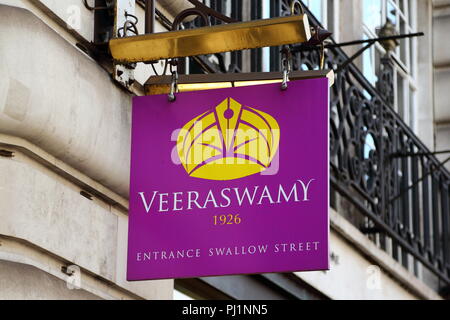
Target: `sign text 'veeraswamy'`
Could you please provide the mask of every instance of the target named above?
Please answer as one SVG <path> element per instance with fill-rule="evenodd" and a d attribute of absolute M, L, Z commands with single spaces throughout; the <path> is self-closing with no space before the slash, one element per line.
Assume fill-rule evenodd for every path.
<path fill-rule="evenodd" d="M 216 194 L 213 190 L 209 190 L 205 195 L 195 191 L 176 192 L 168 193 L 154 191 L 148 195 L 144 192 L 138 192 L 146 212 L 167 212 L 186 211 L 194 209 L 222 208 L 226 208 L 236 204 L 240 207 L 244 204 L 253 205 L 279 204 L 283 202 L 292 202 L 309 201 L 308 194 L 310 186 L 314 179 L 305 182 L 299 179 L 291 185 L 286 187 L 280 184 L 275 190 L 271 190 L 267 185 L 262 187 L 258 186 L 241 188 L 237 187 L 233 188 L 223 188 Z"/>

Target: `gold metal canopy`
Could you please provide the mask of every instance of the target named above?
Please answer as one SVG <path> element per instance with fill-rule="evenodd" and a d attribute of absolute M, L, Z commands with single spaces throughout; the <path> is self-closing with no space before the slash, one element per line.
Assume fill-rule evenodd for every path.
<path fill-rule="evenodd" d="M 262 72 L 258 73 L 236 73 L 214 74 L 203 74 L 179 75 L 178 86 L 179 92 L 184 92 L 202 90 L 225 88 L 245 86 L 273 83 L 278 83 L 282 82 L 282 76 L 280 72 Z M 170 90 L 172 76 L 151 76 L 144 85 L 146 95 L 168 94 Z M 333 70 L 313 70 L 311 71 L 292 71 L 289 75 L 289 80 L 295 80 L 319 78 L 328 78 L 330 88 L 334 83 L 334 74 Z"/>
<path fill-rule="evenodd" d="M 311 33 L 307 14 L 237 23 L 224 24 L 215 26 L 184 30 L 150 34 L 112 39 L 109 44 L 112 57 L 119 63 L 131 63 L 209 54 L 255 48 L 275 46 L 306 42 L 311 38 Z"/>

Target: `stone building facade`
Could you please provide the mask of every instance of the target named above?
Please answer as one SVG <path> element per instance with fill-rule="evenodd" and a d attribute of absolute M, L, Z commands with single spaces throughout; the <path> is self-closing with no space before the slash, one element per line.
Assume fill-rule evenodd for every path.
<path fill-rule="evenodd" d="M 114 67 L 110 61 L 92 51 L 90 45 L 95 41 L 95 11 L 88 8 L 95 1 L 71 0 L 0 0 L 0 299 L 162 299 L 183 298 L 283 299 L 443 299 L 449 284 L 431 272 L 407 251 L 402 251 L 403 259 L 397 257 L 392 248 L 388 250 L 381 240 L 382 236 L 365 233 L 352 219 L 352 211 L 342 195 L 333 196 L 338 204 L 330 208 L 331 226 L 331 271 L 323 272 L 216 277 L 196 279 L 126 282 L 126 271 L 131 105 L 132 96 L 143 94 L 142 86 L 153 71 L 148 64 L 139 64 L 133 72 L 136 82 L 127 88 L 113 79 Z M 450 110 L 448 100 L 450 81 L 450 44 L 446 41 L 450 26 L 450 0 L 380 0 L 379 21 L 369 18 L 362 0 L 309 0 L 304 3 L 322 24 L 334 33 L 336 43 L 376 36 L 376 29 L 390 16 L 405 22 L 404 32 L 424 31 L 426 36 L 402 42 L 396 54 L 399 61 L 395 66 L 395 97 L 393 107 L 422 143 L 432 152 L 450 148 Z M 193 5 L 185 0 L 158 0 L 155 32 L 165 31 L 176 14 Z M 353 63 L 370 83 L 376 86 L 379 61 L 384 49 L 378 44 Z M 243 19 L 252 19 L 251 6 L 261 6 L 260 18 L 272 17 L 271 1 L 241 0 Z M 262 49 L 256 63 L 262 71 L 276 70 L 272 61 L 274 50 Z M 145 29 L 143 1 L 135 1 L 135 12 L 139 33 Z M 255 52 L 242 52 L 241 71 L 251 71 Z M 224 0 L 221 11 L 233 15 L 233 2 Z M 361 47 L 345 47 L 344 54 L 351 55 Z M 226 66 L 233 62 L 233 55 L 224 55 Z M 447 233 L 438 236 L 443 246 L 448 240 Z M 195 65 L 187 60 L 186 71 L 195 70 Z M 218 57 L 204 57 L 214 66 Z M 211 0 L 204 3 L 218 7 L 218 1 Z M 156 63 L 155 70 L 161 72 L 164 64 Z M 439 271 L 448 278 L 449 270 Z M 440 159 L 445 159 L 449 154 L 439 154 Z M 440 219 L 449 212 L 441 211 Z M 441 182 L 448 187 L 448 180 Z"/>

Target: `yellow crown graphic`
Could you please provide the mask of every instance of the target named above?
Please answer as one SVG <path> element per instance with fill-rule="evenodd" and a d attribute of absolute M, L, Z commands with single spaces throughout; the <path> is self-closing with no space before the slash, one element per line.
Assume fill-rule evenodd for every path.
<path fill-rule="evenodd" d="M 198 116 L 187 123 L 181 130 L 177 139 L 177 149 L 180 160 L 187 173 L 193 177 L 211 180 L 232 180 L 252 175 L 266 170 L 270 165 L 278 149 L 280 137 L 280 129 L 276 120 L 268 114 L 253 108 L 242 105 L 231 98 L 227 98 L 216 107 Z"/>

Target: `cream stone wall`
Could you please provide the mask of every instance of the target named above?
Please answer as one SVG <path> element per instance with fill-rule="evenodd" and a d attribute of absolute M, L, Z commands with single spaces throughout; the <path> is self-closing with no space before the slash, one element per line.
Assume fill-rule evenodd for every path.
<path fill-rule="evenodd" d="M 434 114 L 436 129 L 435 136 L 436 142 L 435 147 L 437 151 L 446 150 L 450 150 L 450 101 L 449 97 L 450 91 L 450 42 L 446 40 L 450 31 L 450 0 L 434 0 L 433 21 L 434 53 L 433 57 L 434 73 L 434 110 Z M 450 153 L 438 156 L 442 160 L 446 160 L 450 155 Z M 450 161 L 445 165 L 450 171 Z"/>

